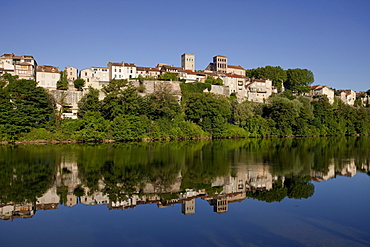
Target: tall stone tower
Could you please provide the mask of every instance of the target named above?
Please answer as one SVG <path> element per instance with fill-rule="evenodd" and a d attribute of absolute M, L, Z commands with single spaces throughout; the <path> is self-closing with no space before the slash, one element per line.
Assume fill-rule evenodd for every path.
<path fill-rule="evenodd" d="M 181 57 L 181 67 L 185 70 L 189 70 L 194 71 L 195 69 L 195 56 L 194 54 L 190 54 L 184 53 Z"/>
<path fill-rule="evenodd" d="M 211 70 L 223 73 L 227 73 L 227 69 L 228 63 L 227 59 L 229 59 L 226 56 L 218 55 L 214 57 L 213 58 L 213 69 Z"/>

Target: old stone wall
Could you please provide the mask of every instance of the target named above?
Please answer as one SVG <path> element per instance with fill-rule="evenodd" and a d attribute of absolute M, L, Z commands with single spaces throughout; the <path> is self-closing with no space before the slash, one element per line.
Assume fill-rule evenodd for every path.
<path fill-rule="evenodd" d="M 72 106 L 72 108 L 78 108 L 78 103 L 83 96 L 84 94 L 84 92 L 80 91 L 76 91 L 58 90 L 51 90 L 50 92 L 54 97 L 57 103 L 62 103 L 67 104 Z"/>

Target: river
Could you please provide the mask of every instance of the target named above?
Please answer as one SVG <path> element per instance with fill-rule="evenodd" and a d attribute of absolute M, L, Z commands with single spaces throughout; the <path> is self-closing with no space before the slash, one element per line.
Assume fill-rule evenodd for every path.
<path fill-rule="evenodd" d="M 370 137 L 322 137 L 318 138 L 295 138 L 180 141 L 134 143 L 18 145 L 0 145 L 0 228 L 1 246 L 337 246 L 370 246 Z"/>

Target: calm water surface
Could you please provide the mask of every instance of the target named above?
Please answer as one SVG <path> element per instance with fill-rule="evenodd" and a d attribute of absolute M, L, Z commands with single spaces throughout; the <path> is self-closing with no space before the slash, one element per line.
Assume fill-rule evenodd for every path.
<path fill-rule="evenodd" d="M 332 138 L 264 139 L 138 143 L 25 146 L 0 146 L 0 246 L 354 246 L 370 246 L 370 137 L 337 137 Z"/>

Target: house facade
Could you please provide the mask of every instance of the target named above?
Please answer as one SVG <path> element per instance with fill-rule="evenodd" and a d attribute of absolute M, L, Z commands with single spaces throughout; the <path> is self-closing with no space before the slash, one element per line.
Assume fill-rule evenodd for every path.
<path fill-rule="evenodd" d="M 67 75 L 67 78 L 68 82 L 72 82 L 77 79 L 78 79 L 78 69 L 74 67 L 68 66 L 69 67 L 65 67 L 64 71 Z"/>
<path fill-rule="evenodd" d="M 245 89 L 246 90 L 245 95 L 246 100 L 256 102 L 262 103 L 266 101 L 272 94 L 273 89 L 272 86 L 272 81 L 268 79 L 258 79 L 248 78 L 248 81 L 246 82 Z"/>
<path fill-rule="evenodd" d="M 122 63 L 109 62 L 108 65 L 109 77 L 109 81 L 113 79 L 130 79 L 135 78 L 137 73 L 136 70 L 136 66 L 134 63 L 130 63 L 120 62 Z"/>
<path fill-rule="evenodd" d="M 108 84 L 109 80 L 109 69 L 106 67 L 90 67 L 92 68 L 87 68 L 80 71 L 80 78 L 85 80 L 85 86 L 87 87 L 91 87 L 99 90 L 103 88 L 103 86 Z"/>
<path fill-rule="evenodd" d="M 57 83 L 60 79 L 60 73 L 59 68 L 52 66 L 45 65 L 43 66 L 37 66 L 36 79 L 37 83 L 38 81 L 38 86 L 40 86 L 45 88 L 49 90 L 56 90 L 57 88 Z"/>
<path fill-rule="evenodd" d="M 353 106 L 355 102 L 356 98 L 356 92 L 350 89 L 346 89 L 348 90 L 338 90 L 339 94 L 340 92 L 339 98 L 346 104 Z"/>
<path fill-rule="evenodd" d="M 157 78 L 159 77 L 161 73 L 159 69 L 158 68 L 144 67 L 136 67 L 136 77 L 137 79 L 140 75 L 141 76 L 145 78 Z"/>
<path fill-rule="evenodd" d="M 0 56 L 0 75 L 3 74 L 8 73 L 14 76 L 18 76 L 19 80 L 20 79 L 34 80 L 36 76 L 37 63 L 33 56 L 25 55 L 20 56 L 16 56 L 12 53 L 13 54 L 4 54 Z"/>
<path fill-rule="evenodd" d="M 326 86 L 314 85 L 316 86 L 312 86 L 311 89 L 309 96 L 313 96 L 326 95 L 328 99 L 330 104 L 333 104 L 334 102 L 334 90 Z"/>

